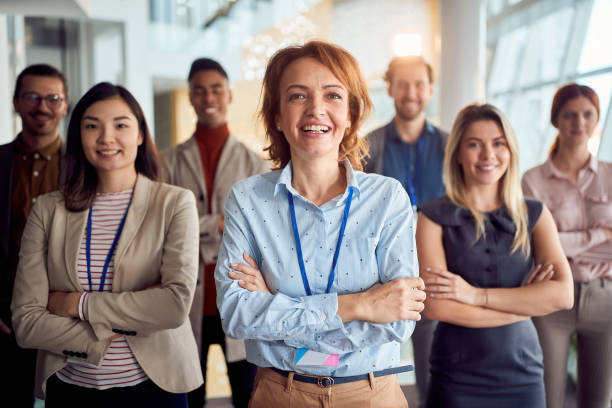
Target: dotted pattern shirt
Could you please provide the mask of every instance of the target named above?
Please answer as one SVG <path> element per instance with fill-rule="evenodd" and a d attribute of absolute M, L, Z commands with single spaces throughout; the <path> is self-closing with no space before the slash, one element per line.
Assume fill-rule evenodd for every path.
<path fill-rule="evenodd" d="M 345 159 L 347 183 L 355 189 L 331 293 L 325 294 L 347 197 L 348 190 L 319 207 L 303 197 L 291 185 L 292 175 L 291 162 L 283 169 L 252 177 L 236 184 L 232 189 L 225 204 L 226 217 L 224 235 L 216 269 L 217 301 L 224 329 L 232 337 L 246 339 L 247 360 L 257 365 L 316 375 L 348 376 L 368 373 L 400 365 L 398 346 L 409 338 L 414 328 L 414 321 L 403 321 L 386 324 L 377 324 L 361 321 L 343 322 L 337 314 L 338 295 L 365 291 L 374 284 L 419 275 L 414 236 L 414 215 L 406 192 L 397 180 L 377 175 L 354 171 Z M 242 252 L 248 252 L 256 261 L 272 293 L 248 292 L 227 276 L 230 263 L 243 263 Z M 338 367 L 321 367 L 295 368 L 293 362 L 297 346 L 320 352 L 340 354 Z M 298 263 L 288 201 L 287 191 L 293 194 L 306 272 L 313 295 L 306 296 Z"/>

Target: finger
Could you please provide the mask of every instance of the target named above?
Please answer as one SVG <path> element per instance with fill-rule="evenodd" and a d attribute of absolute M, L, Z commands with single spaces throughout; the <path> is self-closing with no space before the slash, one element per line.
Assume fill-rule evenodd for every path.
<path fill-rule="evenodd" d="M 1 331 L 6 334 L 9 335 L 11 334 L 11 330 L 10 329 L 4 322 L 0 320 L 0 331 Z"/>
<path fill-rule="evenodd" d="M 239 264 L 235 263 L 237 264 L 231 264 L 230 267 L 236 271 L 238 271 L 245 274 L 251 275 L 255 275 L 256 273 L 253 269 L 253 268 L 248 265 L 243 264 Z"/>
<path fill-rule="evenodd" d="M 228 275 L 231 279 L 238 280 L 244 280 L 247 275 L 243 273 L 239 272 L 230 271 L 228 274 Z"/>
<path fill-rule="evenodd" d="M 259 269 L 259 268 L 255 261 L 250 255 L 245 252 L 243 255 L 244 260 L 253 268 L 255 269 Z"/>
<path fill-rule="evenodd" d="M 539 270 L 540 270 L 542 265 L 541 264 L 537 264 L 532 271 L 528 276 L 526 283 L 529 284 L 531 284 L 534 280 L 537 275 Z"/>

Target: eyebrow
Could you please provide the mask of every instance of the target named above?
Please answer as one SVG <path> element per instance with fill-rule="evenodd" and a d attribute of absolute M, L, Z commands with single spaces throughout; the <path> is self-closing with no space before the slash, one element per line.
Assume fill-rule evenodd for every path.
<path fill-rule="evenodd" d="M 223 87 L 223 83 L 215 83 L 210 85 L 211 88 L 221 88 Z M 206 89 L 206 86 L 204 85 L 195 85 L 190 88 L 192 89 Z"/>
<path fill-rule="evenodd" d="M 297 88 L 299 89 L 306 90 L 310 89 L 307 86 L 298 84 L 292 84 L 287 87 L 286 92 L 293 88 Z M 330 85 L 324 85 L 322 89 L 337 88 L 342 90 L 346 90 L 344 86 L 337 84 L 328 84 Z"/>
<path fill-rule="evenodd" d="M 123 115 L 125 116 L 121 116 L 115 117 L 114 116 L 113 121 L 124 120 L 130 120 L 131 118 L 127 116 Z M 96 117 L 92 116 L 85 116 L 81 119 L 84 120 L 89 120 L 96 121 L 100 121 L 100 119 Z"/>

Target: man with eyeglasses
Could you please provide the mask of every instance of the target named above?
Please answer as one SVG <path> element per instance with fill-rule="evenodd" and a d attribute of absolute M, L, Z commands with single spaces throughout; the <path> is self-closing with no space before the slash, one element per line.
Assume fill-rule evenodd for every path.
<path fill-rule="evenodd" d="M 18 347 L 12 332 L 10 304 L 21 239 L 28 215 L 38 196 L 58 189 L 60 179 L 61 149 L 62 143 L 59 136 L 60 122 L 67 112 L 67 85 L 65 76 L 55 68 L 45 64 L 30 65 L 18 75 L 13 98 L 13 105 L 22 122 L 22 130 L 13 142 L 0 146 L 0 357 L 8 374 L 0 384 L 0 394 L 11 398 L 13 407 L 32 407 L 36 357 L 36 350 L 25 350 Z"/>
<path fill-rule="evenodd" d="M 214 279 L 214 271 L 224 226 L 224 202 L 229 190 L 236 182 L 269 169 L 267 164 L 230 134 L 227 122 L 227 112 L 232 96 L 226 71 L 218 62 L 208 58 L 200 58 L 193 62 L 188 76 L 190 102 L 196 113 L 197 121 L 195 132 L 189 140 L 164 153 L 167 162 L 166 181 L 192 190 L 196 198 L 200 225 L 200 272 L 190 318 L 196 340 L 199 344 L 202 370 L 206 380 L 207 353 L 210 345 L 219 343 L 224 351 L 227 363 L 227 371 L 232 391 L 233 404 L 237 408 L 247 407 L 253 384 L 256 368 L 253 364 L 247 362 L 243 342 L 225 337 L 216 305 L 216 289 Z M 189 408 L 200 408 L 205 404 L 206 394 L 206 381 L 202 386 L 188 394 Z"/>

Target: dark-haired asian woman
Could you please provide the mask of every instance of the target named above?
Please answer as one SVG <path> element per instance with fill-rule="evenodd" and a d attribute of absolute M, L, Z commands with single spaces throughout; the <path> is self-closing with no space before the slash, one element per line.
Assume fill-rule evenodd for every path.
<path fill-rule="evenodd" d="M 101 82 L 88 91 L 75 106 L 68 129 L 66 160 L 68 179 L 62 190 L 39 197 L 31 213 L 24 232 L 12 304 L 13 322 L 20 347 L 39 349 L 37 369 L 36 395 L 46 400 L 46 408 L 72 406 L 77 403 L 92 407 L 107 407 L 113 405 L 159 407 L 186 407 L 186 393 L 202 384 L 196 346 L 187 317 L 194 293 L 198 260 L 197 212 L 192 192 L 157 182 L 159 171 L 158 157 L 141 109 L 134 97 L 124 88 Z"/>
<path fill-rule="evenodd" d="M 572 83 L 561 87 L 554 96 L 551 112 L 551 123 L 559 132 L 547 162 L 525 173 L 523 180 L 523 189 L 526 195 L 541 200 L 550 208 L 557 227 L 563 248 L 572 270 L 575 296 L 574 308 L 534 319 L 544 354 L 544 369 L 548 408 L 563 407 L 564 401 L 570 340 L 573 333 L 577 335 L 578 385 L 577 401 L 580 408 L 609 408 L 612 397 L 612 163 L 601 161 L 589 153 L 587 144 L 594 132 L 599 118 L 599 100 L 597 94 L 589 87 Z"/>

